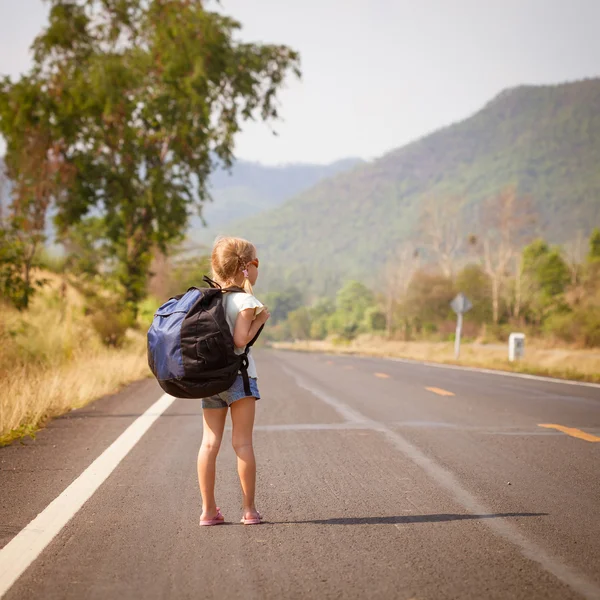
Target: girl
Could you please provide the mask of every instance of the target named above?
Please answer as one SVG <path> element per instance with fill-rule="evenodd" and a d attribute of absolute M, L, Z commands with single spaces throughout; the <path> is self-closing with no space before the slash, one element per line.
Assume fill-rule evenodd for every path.
<path fill-rule="evenodd" d="M 202 400 L 203 414 L 203 436 L 198 458 L 198 476 L 203 505 L 199 525 L 216 525 L 224 522 L 224 517 L 216 504 L 214 492 L 215 482 L 216 460 L 222 439 L 228 408 L 231 409 L 233 447 L 237 456 L 237 465 L 243 496 L 243 507 L 242 524 L 261 524 L 261 517 L 255 506 L 256 465 L 252 442 L 252 437 L 255 414 L 255 401 L 259 399 L 256 367 L 250 350 L 248 371 L 252 396 L 246 395 L 241 374 L 231 388 L 225 392 Z M 213 279 L 223 287 L 239 286 L 247 293 L 227 293 L 225 297 L 226 319 L 232 332 L 237 355 L 243 353 L 246 346 L 270 317 L 269 311 L 254 297 L 252 287 L 257 281 L 259 263 L 254 246 L 248 241 L 238 238 L 222 238 L 217 240 L 213 248 L 211 260 Z"/>

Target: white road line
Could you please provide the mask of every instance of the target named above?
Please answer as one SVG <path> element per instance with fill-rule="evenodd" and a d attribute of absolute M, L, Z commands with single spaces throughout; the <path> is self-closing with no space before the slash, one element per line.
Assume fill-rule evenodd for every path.
<path fill-rule="evenodd" d="M 452 473 L 440 465 L 401 435 L 384 424 L 370 419 L 337 398 L 305 381 L 299 374 L 285 365 L 282 369 L 293 378 L 298 386 L 306 390 L 333 408 L 346 419 L 364 425 L 370 425 L 372 429 L 381 433 L 403 454 L 420 467 L 439 485 L 444 488 L 469 512 L 476 515 L 488 515 L 493 513 L 465 488 L 460 483 Z M 584 575 L 547 553 L 544 549 L 528 539 L 515 527 L 504 518 L 493 518 L 481 520 L 496 534 L 518 547 L 524 557 L 537 563 L 545 570 L 586 598 L 591 600 L 600 598 L 600 587 Z"/>
<path fill-rule="evenodd" d="M 473 367 L 421 361 L 392 357 L 382 357 L 362 356 L 359 358 L 379 358 L 391 361 L 404 363 L 445 369 L 458 370 L 486 374 L 518 378 L 550 383 L 555 383 L 600 389 L 600 384 L 595 383 L 572 380 L 554 378 L 536 375 L 506 371 Z"/>
<path fill-rule="evenodd" d="M 0 598 L 4 595 L 54 538 L 109 476 L 156 420 L 173 402 L 175 398 L 165 394 L 132 423 L 94 462 L 33 520 L 10 541 L 0 552 Z"/>

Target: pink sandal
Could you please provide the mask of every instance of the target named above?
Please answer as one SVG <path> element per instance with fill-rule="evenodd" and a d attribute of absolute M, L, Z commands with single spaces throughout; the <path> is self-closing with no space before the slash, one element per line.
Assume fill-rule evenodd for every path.
<path fill-rule="evenodd" d="M 257 511 L 258 518 L 251 518 L 249 519 L 244 516 L 242 518 L 240 522 L 245 525 L 254 525 L 261 524 L 262 522 L 262 518 L 259 512 Z"/>
<path fill-rule="evenodd" d="M 203 520 L 201 519 L 199 523 L 200 526 L 211 526 L 220 524 L 224 523 L 224 517 L 222 513 L 221 512 L 219 507 L 217 507 L 217 512 L 216 516 L 212 519 L 207 519 Z"/>

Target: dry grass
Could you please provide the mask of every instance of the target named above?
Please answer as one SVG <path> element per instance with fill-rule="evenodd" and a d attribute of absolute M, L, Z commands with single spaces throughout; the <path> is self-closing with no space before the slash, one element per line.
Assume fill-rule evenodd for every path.
<path fill-rule="evenodd" d="M 524 360 L 514 363 L 509 362 L 507 358 L 507 346 L 501 345 L 466 344 L 461 345 L 461 356 L 459 361 L 454 359 L 454 347 L 452 342 L 407 342 L 393 341 L 371 336 L 362 336 L 347 345 L 335 344 L 329 341 L 300 341 L 292 343 L 274 343 L 273 347 L 284 349 L 342 354 L 355 354 L 368 356 L 405 358 L 420 361 L 444 363 L 542 375 L 560 378 L 594 382 L 600 382 L 600 351 L 594 351 L 566 348 L 547 348 L 532 342 L 527 342 Z"/>
<path fill-rule="evenodd" d="M 61 280 L 51 276 L 52 282 L 37 296 L 29 311 L 22 313 L 3 307 L 0 319 L 0 446 L 24 435 L 32 435 L 36 429 L 50 418 L 84 405 L 97 398 L 116 391 L 122 386 L 148 375 L 144 335 L 139 332 L 130 332 L 123 349 L 111 349 L 104 347 L 93 330 L 89 318 L 84 316 L 82 300 L 75 290 L 69 287 L 61 291 Z"/>

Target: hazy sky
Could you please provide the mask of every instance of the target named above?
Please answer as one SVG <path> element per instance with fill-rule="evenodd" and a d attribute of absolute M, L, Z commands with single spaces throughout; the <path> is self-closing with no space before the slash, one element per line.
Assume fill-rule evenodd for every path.
<path fill-rule="evenodd" d="M 283 121 L 275 126 L 280 136 L 274 137 L 265 125 L 249 124 L 238 138 L 237 156 L 266 163 L 307 162 L 327 162 L 348 156 L 373 158 L 447 124 L 468 117 L 504 88 L 522 84 L 555 83 L 600 75 L 600 0 L 222 0 L 223 10 L 243 22 L 243 36 L 246 40 L 285 43 L 300 51 L 303 65 L 303 81 L 291 83 L 281 96 Z M 40 0 L 0 0 L 0 74 L 17 75 L 30 67 L 29 45 L 45 21 L 47 6 Z"/>

